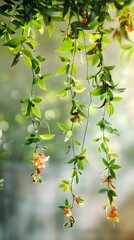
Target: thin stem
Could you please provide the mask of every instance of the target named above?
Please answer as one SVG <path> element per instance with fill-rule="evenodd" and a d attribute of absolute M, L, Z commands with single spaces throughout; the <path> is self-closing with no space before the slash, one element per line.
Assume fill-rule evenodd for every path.
<path fill-rule="evenodd" d="M 92 102 L 91 89 L 91 85 L 89 79 L 88 81 L 89 69 L 89 64 L 87 56 L 87 50 L 86 39 L 83 31 L 84 44 L 85 48 L 85 49 L 86 65 L 87 63 L 86 74 L 86 79 L 88 83 L 89 98 L 88 108 L 87 115 L 87 119 L 85 127 L 84 136 L 83 134 L 83 139 L 82 143 L 81 150 L 83 150 L 86 138 L 87 132 L 89 121 L 90 111 L 90 107 Z"/>

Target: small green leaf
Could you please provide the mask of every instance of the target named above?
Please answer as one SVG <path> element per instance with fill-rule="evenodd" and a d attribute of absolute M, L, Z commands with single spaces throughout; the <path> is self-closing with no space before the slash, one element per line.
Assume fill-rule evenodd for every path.
<path fill-rule="evenodd" d="M 50 140 L 54 138 L 56 136 L 53 134 L 43 134 L 39 135 L 41 139 L 46 140 Z"/>
<path fill-rule="evenodd" d="M 116 164 L 112 165 L 110 165 L 110 169 L 111 168 L 116 170 L 121 168 L 121 166 Z"/>
<path fill-rule="evenodd" d="M 16 37 L 10 40 L 3 45 L 6 46 L 10 47 L 15 48 L 19 45 L 23 43 L 25 41 L 25 37 L 21 36 L 20 37 Z"/>
<path fill-rule="evenodd" d="M 65 124 L 58 122 L 57 123 L 58 126 L 62 131 L 67 132 L 68 130 Z"/>
<path fill-rule="evenodd" d="M 41 118 L 41 113 L 39 107 L 36 105 L 35 104 L 32 108 L 32 112 L 39 118 Z"/>
<path fill-rule="evenodd" d="M 74 162 L 76 163 L 77 162 L 77 158 L 75 157 L 73 158 L 66 163 L 70 164 Z"/>
<path fill-rule="evenodd" d="M 41 89 L 46 90 L 46 86 L 43 80 L 39 79 L 38 78 L 37 84 Z"/>
<path fill-rule="evenodd" d="M 92 66 L 96 65 L 98 62 L 100 58 L 100 53 L 96 53 L 93 55 L 92 62 Z"/>
<path fill-rule="evenodd" d="M 87 149 L 86 148 L 82 150 L 80 154 L 80 156 L 82 156 L 86 153 Z"/>
<path fill-rule="evenodd" d="M 27 49 L 23 49 L 22 51 L 25 55 L 31 59 L 33 58 L 33 56 L 31 52 Z"/>
<path fill-rule="evenodd" d="M 46 74 L 43 76 L 43 80 L 45 80 L 51 77 L 53 75 L 51 73 L 47 73 L 49 74 Z"/>
<path fill-rule="evenodd" d="M 44 62 L 45 60 L 45 58 L 43 56 L 39 55 L 36 57 L 40 62 Z"/>
<path fill-rule="evenodd" d="M 81 144 L 80 142 L 74 139 L 74 143 L 78 146 L 82 145 Z"/>
<path fill-rule="evenodd" d="M 103 188 L 99 190 L 99 194 L 103 194 L 109 191 L 108 190 L 107 188 Z"/>
<path fill-rule="evenodd" d="M 29 103 L 30 99 L 31 98 L 23 98 L 20 102 L 25 104 Z"/>
<path fill-rule="evenodd" d="M 91 95 L 95 96 L 99 96 L 100 94 L 101 87 L 97 87 L 97 88 L 91 91 Z"/>
<path fill-rule="evenodd" d="M 72 45 L 72 41 L 68 41 L 66 42 L 57 49 L 56 52 L 68 52 L 69 51 L 70 52 Z"/>
<path fill-rule="evenodd" d="M 98 142 L 101 138 L 96 138 L 92 141 L 94 142 Z"/>
<path fill-rule="evenodd" d="M 67 198 L 65 201 L 65 205 L 68 206 L 69 202 Z"/>
<path fill-rule="evenodd" d="M 25 55 L 23 53 L 23 59 L 25 64 L 29 67 L 31 67 L 31 59 Z"/>
<path fill-rule="evenodd" d="M 33 102 L 38 103 L 40 103 L 42 100 L 42 98 L 38 96 L 37 95 L 34 99 L 33 97 Z"/>
<path fill-rule="evenodd" d="M 72 135 L 72 131 L 67 131 L 67 137 L 69 140 Z"/>
<path fill-rule="evenodd" d="M 103 35 L 102 39 L 104 43 L 112 43 L 112 40 L 106 36 L 104 35 Z"/>
<path fill-rule="evenodd" d="M 109 168 L 110 173 L 113 178 L 117 178 L 116 177 L 114 170 L 111 168 Z"/>
<path fill-rule="evenodd" d="M 78 169 L 84 170 L 84 165 L 82 160 L 77 160 L 77 163 Z"/>
<path fill-rule="evenodd" d="M 56 76 L 62 74 L 66 71 L 66 64 L 64 65 L 62 65 L 58 70 L 56 73 Z"/>
<path fill-rule="evenodd" d="M 21 55 L 19 51 L 15 56 L 12 63 L 11 67 L 15 66 L 18 62 L 20 58 L 20 54 Z"/>
<path fill-rule="evenodd" d="M 122 99 L 122 97 L 113 97 L 112 101 L 115 102 L 121 101 Z"/>
<path fill-rule="evenodd" d="M 79 182 L 79 178 L 77 170 L 75 176 L 76 184 L 80 183 Z"/>
<path fill-rule="evenodd" d="M 109 163 L 103 158 L 102 158 L 104 165 L 108 167 L 109 165 Z"/>
<path fill-rule="evenodd" d="M 84 92 L 83 91 L 87 88 L 84 87 L 73 87 L 73 90 L 78 93 Z"/>
<path fill-rule="evenodd" d="M 72 135 L 72 131 L 67 131 L 67 133 L 64 141 L 66 142 L 70 139 Z"/>
<path fill-rule="evenodd" d="M 49 36 L 50 38 L 52 36 L 54 27 L 53 26 L 53 22 L 51 21 L 47 27 Z"/>
<path fill-rule="evenodd" d="M 113 197 L 109 191 L 108 190 L 107 195 L 110 203 L 111 205 L 113 201 Z"/>
<path fill-rule="evenodd" d="M 117 193 L 113 190 L 109 190 L 108 193 L 110 193 L 112 196 L 117 197 Z"/>

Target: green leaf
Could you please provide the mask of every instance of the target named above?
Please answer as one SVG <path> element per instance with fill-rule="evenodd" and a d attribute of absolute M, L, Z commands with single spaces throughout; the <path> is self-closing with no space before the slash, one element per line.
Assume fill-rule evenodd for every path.
<path fill-rule="evenodd" d="M 66 42 L 57 49 L 56 52 L 68 52 L 69 50 L 69 53 L 72 47 L 72 41 L 68 41 Z"/>
<path fill-rule="evenodd" d="M 62 65 L 58 70 L 56 73 L 56 77 L 57 76 L 64 73 L 66 70 L 66 64 L 64 65 Z"/>
<path fill-rule="evenodd" d="M 64 141 L 67 142 L 70 138 L 72 135 L 72 131 L 67 131 L 67 133 Z"/>
<path fill-rule="evenodd" d="M 33 82 L 35 84 L 37 84 L 40 79 L 39 77 L 34 77 Z"/>
<path fill-rule="evenodd" d="M 87 78 L 87 80 L 93 79 L 95 76 L 93 75 L 88 75 Z"/>
<path fill-rule="evenodd" d="M 0 10 L 0 14 L 1 14 L 6 17 L 10 17 L 12 16 L 1 9 Z"/>
<path fill-rule="evenodd" d="M 77 158 L 75 157 L 73 158 L 66 163 L 70 164 L 74 162 L 76 163 L 77 162 Z"/>
<path fill-rule="evenodd" d="M 84 165 L 82 160 L 77 160 L 77 163 L 78 169 L 84 170 Z"/>
<path fill-rule="evenodd" d="M 97 88 L 91 91 L 91 95 L 95 96 L 99 96 L 100 94 L 101 87 L 97 87 Z"/>
<path fill-rule="evenodd" d="M 12 63 L 11 67 L 15 66 L 18 62 L 20 58 L 20 54 L 21 55 L 19 51 L 15 56 Z"/>
<path fill-rule="evenodd" d="M 90 23 L 89 28 L 90 30 L 93 29 L 99 25 L 97 24 L 99 24 L 97 20 L 94 20 Z"/>
<path fill-rule="evenodd" d="M 23 55 L 23 59 L 25 64 L 29 67 L 31 67 L 31 59 L 25 55 Z"/>
<path fill-rule="evenodd" d="M 86 153 L 87 149 L 86 148 L 84 149 L 80 152 L 80 156 L 82 156 Z"/>
<path fill-rule="evenodd" d="M 132 48 L 134 46 L 131 44 L 121 44 L 121 48 L 126 49 L 124 50 L 128 50 Z"/>
<path fill-rule="evenodd" d="M 69 60 L 69 57 L 65 56 L 58 56 L 59 59 L 63 62 L 69 62 L 70 58 Z"/>
<path fill-rule="evenodd" d="M 39 107 L 36 105 L 32 107 L 32 112 L 39 118 L 41 118 L 41 113 Z"/>
<path fill-rule="evenodd" d="M 78 93 L 84 92 L 83 91 L 87 88 L 84 87 L 73 87 L 73 90 Z"/>
<path fill-rule="evenodd" d="M 72 72 L 75 74 L 77 73 L 76 65 L 73 63 L 71 65 L 67 64 L 69 65 L 66 65 L 70 67 Z M 68 72 L 67 70 L 66 72 Z"/>
<path fill-rule="evenodd" d="M 113 201 L 113 197 L 109 191 L 108 191 L 107 195 L 110 203 L 111 205 Z"/>
<path fill-rule="evenodd" d="M 40 62 L 44 62 L 45 60 L 45 58 L 43 56 L 39 55 L 36 57 Z"/>
<path fill-rule="evenodd" d="M 111 168 L 109 168 L 110 173 L 113 178 L 117 178 L 116 177 L 114 170 Z"/>
<path fill-rule="evenodd" d="M 33 56 L 31 52 L 27 49 L 23 49 L 22 51 L 25 55 L 31 59 L 33 58 Z"/>
<path fill-rule="evenodd" d="M 64 5 L 63 14 L 63 19 L 65 16 L 68 12 L 71 4 L 70 0 L 66 1 L 64 1 Z"/>
<path fill-rule="evenodd" d="M 10 40 L 3 45 L 6 46 L 10 47 L 15 48 L 19 45 L 20 45 L 25 41 L 25 37 L 21 36 L 20 37 L 16 37 Z"/>
<path fill-rule="evenodd" d="M 91 95 L 96 96 L 102 95 L 103 94 L 107 92 L 107 86 L 101 86 L 103 87 L 98 87 L 95 89 L 91 91 Z"/>
<path fill-rule="evenodd" d="M 103 141 L 100 145 L 100 146 L 103 152 L 104 151 L 106 153 L 108 153 L 109 149 L 108 144 L 107 144 L 104 142 Z"/>
<path fill-rule="evenodd" d="M 58 126 L 62 131 L 67 132 L 68 130 L 65 124 L 58 122 L 57 123 Z"/>
<path fill-rule="evenodd" d="M 115 67 L 115 65 L 111 65 L 113 66 L 105 66 L 104 69 L 107 69 L 105 70 L 110 71 L 114 69 Z"/>
<path fill-rule="evenodd" d="M 103 158 L 102 158 L 104 165 L 108 167 L 109 165 L 108 161 L 107 161 Z"/>
<path fill-rule="evenodd" d="M 116 164 L 112 165 L 110 165 L 110 169 L 111 168 L 116 170 L 121 168 L 121 166 Z"/>
<path fill-rule="evenodd" d="M 49 36 L 50 38 L 52 36 L 54 27 L 53 26 L 53 22 L 51 21 L 47 27 Z"/>
<path fill-rule="evenodd" d="M 46 74 L 41 78 L 44 80 L 45 80 L 51 77 L 53 75 L 50 73 Z"/>
<path fill-rule="evenodd" d="M 76 146 L 80 146 L 82 144 L 80 142 L 74 139 L 74 144 L 75 142 Z"/>
<path fill-rule="evenodd" d="M 114 106 L 110 103 L 112 102 L 106 102 L 105 106 L 106 108 L 106 110 L 110 117 L 114 112 Z"/>
<path fill-rule="evenodd" d="M 37 84 L 41 89 L 46 90 L 46 86 L 43 80 L 39 79 L 38 78 Z"/>
<path fill-rule="evenodd" d="M 79 178 L 78 173 L 75 169 L 76 173 L 75 176 L 76 184 L 80 183 L 79 182 Z"/>
<path fill-rule="evenodd" d="M 103 35 L 102 39 L 104 43 L 112 43 L 112 40 L 106 36 L 104 35 Z"/>
<path fill-rule="evenodd" d="M 100 53 L 96 53 L 93 55 L 92 62 L 92 66 L 96 65 L 98 62 L 100 58 Z"/>
<path fill-rule="evenodd" d="M 33 97 L 33 102 L 38 103 L 40 103 L 42 100 L 42 98 L 38 96 L 37 95 L 34 99 Z"/>
<path fill-rule="evenodd" d="M 109 163 L 109 165 L 113 165 L 115 163 L 115 159 L 112 159 Z"/>
<path fill-rule="evenodd" d="M 124 98 L 120 97 L 113 97 L 112 101 L 114 102 L 118 102 L 122 100 Z"/>
<path fill-rule="evenodd" d="M 23 98 L 20 102 L 25 104 L 29 103 L 30 99 L 31 98 Z"/>
<path fill-rule="evenodd" d="M 50 140 L 54 138 L 56 136 L 53 134 L 43 134 L 39 135 L 41 139 L 46 140 Z"/>
<path fill-rule="evenodd" d="M 117 197 L 117 193 L 113 190 L 109 190 L 108 193 L 115 197 Z"/>
<path fill-rule="evenodd" d="M 99 194 L 103 194 L 109 191 L 108 190 L 107 188 L 103 188 L 99 190 Z"/>
<path fill-rule="evenodd" d="M 33 112 L 32 109 L 32 103 L 33 102 L 29 101 L 26 111 L 26 117 L 30 116 Z"/>
<path fill-rule="evenodd" d="M 65 186 L 63 189 L 63 193 L 67 191 L 68 190 L 68 186 Z"/>
<path fill-rule="evenodd" d="M 65 205 L 68 206 L 69 202 L 67 198 L 65 201 Z"/>
<path fill-rule="evenodd" d="M 94 141 L 92 142 L 97 142 L 102 138 L 96 138 L 92 140 Z"/>

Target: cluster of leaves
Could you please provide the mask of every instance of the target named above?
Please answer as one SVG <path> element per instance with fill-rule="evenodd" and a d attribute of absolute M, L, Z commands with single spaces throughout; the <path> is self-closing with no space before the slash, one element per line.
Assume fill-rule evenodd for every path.
<path fill-rule="evenodd" d="M 117 154 L 112 152 L 107 134 L 119 135 L 118 129 L 113 128 L 108 118 L 114 113 L 114 103 L 123 99 L 115 94 L 124 92 L 124 88 L 119 88 L 117 84 L 113 81 L 111 72 L 115 66 L 109 66 L 105 65 L 104 56 L 106 45 L 112 43 L 111 36 L 117 40 L 123 49 L 128 51 L 128 60 L 133 55 L 134 47 L 130 34 L 134 29 L 134 19 L 133 15 L 134 11 L 134 7 L 131 7 L 132 0 L 83 0 L 79 1 L 73 0 L 32 0 L 4 0 L 0 7 L 0 12 L 3 16 L 3 20 L 0 24 L 0 36 L 4 41 L 4 46 L 8 47 L 10 51 L 14 56 L 11 66 L 15 66 L 22 57 L 25 64 L 31 68 L 32 80 L 30 96 L 24 98 L 20 101 L 23 104 L 22 113 L 31 120 L 33 127 L 33 132 L 27 135 L 25 144 L 34 146 L 34 158 L 33 162 L 37 168 L 32 175 L 35 181 L 43 182 L 40 176 L 40 167 L 45 167 L 45 162 L 48 158 L 41 153 L 47 148 L 41 145 L 42 140 L 51 140 L 55 135 L 50 133 L 49 127 L 45 120 L 42 119 L 40 109 L 38 105 L 43 99 L 34 93 L 34 87 L 37 86 L 42 89 L 46 90 L 45 80 L 51 76 L 51 73 L 41 74 L 41 65 L 45 60 L 44 56 L 36 55 L 35 49 L 37 45 L 34 35 L 35 30 L 41 32 L 47 30 L 50 37 L 53 32 L 53 24 L 56 22 L 66 21 L 67 25 L 62 32 L 64 36 L 63 42 L 56 51 L 60 54 L 59 59 L 63 65 L 56 72 L 57 76 L 64 74 L 66 75 L 65 86 L 59 93 L 60 97 L 64 98 L 69 95 L 71 100 L 68 121 L 68 125 L 58 122 L 58 126 L 65 134 L 65 142 L 68 142 L 68 148 L 71 152 L 72 156 L 68 163 L 73 165 L 73 169 L 69 180 L 62 180 L 59 186 L 65 193 L 68 189 L 71 194 L 72 198 L 71 202 L 66 198 L 65 205 L 60 207 L 63 211 L 65 215 L 69 217 L 68 221 L 63 225 L 70 227 L 74 226 L 75 220 L 71 211 L 73 210 L 75 201 L 78 203 L 85 201 L 80 196 L 76 197 L 74 190 L 74 182 L 78 185 L 83 169 L 84 171 L 84 164 L 88 162 L 86 155 L 85 141 L 88 127 L 90 108 L 93 97 L 99 97 L 100 105 L 96 108 L 104 110 L 102 118 L 97 125 L 98 125 L 102 133 L 102 137 L 94 139 L 94 142 L 99 142 L 98 150 L 102 155 L 102 161 L 105 166 L 104 170 L 108 173 L 104 178 L 103 182 L 107 184 L 107 188 L 103 188 L 98 192 L 107 194 L 108 200 L 111 207 L 110 219 L 117 214 L 116 208 L 113 204 L 114 199 L 117 195 L 115 188 L 112 182 L 116 177 L 116 170 L 121 167 L 116 163 Z M 86 68 L 85 79 L 85 84 L 81 81 L 77 75 L 77 69 L 76 58 L 79 53 L 84 54 Z M 115 28 L 106 28 L 106 22 L 110 23 L 116 21 L 112 17 L 111 10 L 116 11 L 116 15 L 119 25 Z M 80 142 L 75 135 L 75 129 L 77 126 L 81 130 L 83 125 L 84 133 Z M 86 90 L 89 97 L 88 105 L 80 102 L 81 94 Z M 48 132 L 44 134 L 39 134 L 39 129 L 43 122 L 47 125 Z M 88 74 L 90 67 L 94 69 L 95 75 Z M 130 42 L 123 44 L 123 40 Z"/>

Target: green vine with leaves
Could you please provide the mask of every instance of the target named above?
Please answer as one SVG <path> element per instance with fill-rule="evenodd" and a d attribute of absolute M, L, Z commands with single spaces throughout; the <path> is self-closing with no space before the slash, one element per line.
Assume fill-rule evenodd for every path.
<path fill-rule="evenodd" d="M 99 143 L 98 151 L 101 155 L 104 166 L 104 176 L 102 180 L 105 187 L 101 188 L 99 193 L 105 193 L 108 201 L 104 208 L 108 220 L 119 222 L 117 207 L 114 202 L 117 195 L 116 188 L 113 182 L 116 178 L 116 172 L 120 167 L 117 161 L 118 154 L 114 152 L 111 146 L 109 134 L 120 136 L 118 130 L 114 128 L 110 121 L 110 116 L 114 114 L 114 104 L 122 99 L 119 94 L 126 89 L 118 87 L 118 83 L 113 80 L 112 71 L 116 66 L 105 65 L 105 49 L 108 44 L 112 44 L 113 39 L 117 40 L 122 49 L 121 56 L 122 58 L 127 51 L 129 61 L 134 52 L 134 44 L 130 33 L 134 31 L 134 7 L 131 0 L 88 0 L 84 1 L 68 0 L 70 1 L 42 0 L 4 0 L 0 6 L 0 12 L 2 16 L 0 31 L 0 37 L 4 46 L 7 47 L 14 57 L 11 66 L 14 67 L 22 59 L 27 67 L 31 68 L 31 88 L 29 96 L 24 97 L 21 101 L 22 105 L 22 113 L 28 118 L 32 125 L 32 132 L 26 136 L 25 145 L 29 145 L 33 147 L 33 158 L 32 162 L 35 166 L 35 171 L 31 173 L 33 183 L 40 182 L 44 182 L 40 171 L 46 167 L 49 157 L 46 153 L 48 148 L 44 145 L 44 141 L 53 139 L 55 135 L 51 133 L 49 124 L 46 120 L 42 118 L 39 104 L 42 100 L 41 96 L 36 95 L 36 87 L 46 91 L 45 80 L 51 77 L 52 73 L 42 73 L 41 64 L 45 62 L 45 57 L 36 53 L 37 42 L 35 38 L 35 31 L 39 32 L 48 31 L 49 37 L 53 35 L 54 22 L 64 22 L 65 28 L 62 32 L 63 36 L 62 43 L 56 51 L 61 55 L 57 56 L 63 65 L 56 72 L 57 77 L 63 73 L 66 77 L 63 90 L 62 88 L 58 94 L 60 98 L 70 97 L 70 112 L 68 112 L 68 124 L 60 122 L 57 123 L 58 127 L 65 135 L 65 142 L 68 142 L 68 152 L 72 157 L 68 162 L 72 167 L 72 171 L 70 175 L 70 179 L 62 179 L 59 187 L 63 192 L 67 192 L 67 197 L 64 204 L 60 207 L 68 220 L 63 224 L 69 228 L 74 227 L 75 219 L 73 212 L 74 206 L 81 206 L 84 202 L 84 198 L 80 195 L 76 196 L 74 184 L 78 185 L 85 166 L 89 161 L 86 155 L 88 146 L 85 146 L 87 135 L 88 125 L 90 121 L 90 110 L 96 97 L 99 99 L 97 109 L 102 112 L 102 117 L 97 124 L 100 129 L 101 135 L 92 141 Z M 86 67 L 85 81 L 81 81 L 77 71 L 77 59 L 81 54 Z M 83 92 L 88 96 L 88 102 L 84 103 L 80 100 Z M 81 133 L 82 139 L 80 142 L 77 138 L 76 127 Z M 41 129 L 44 124 L 47 129 L 42 134 Z"/>

